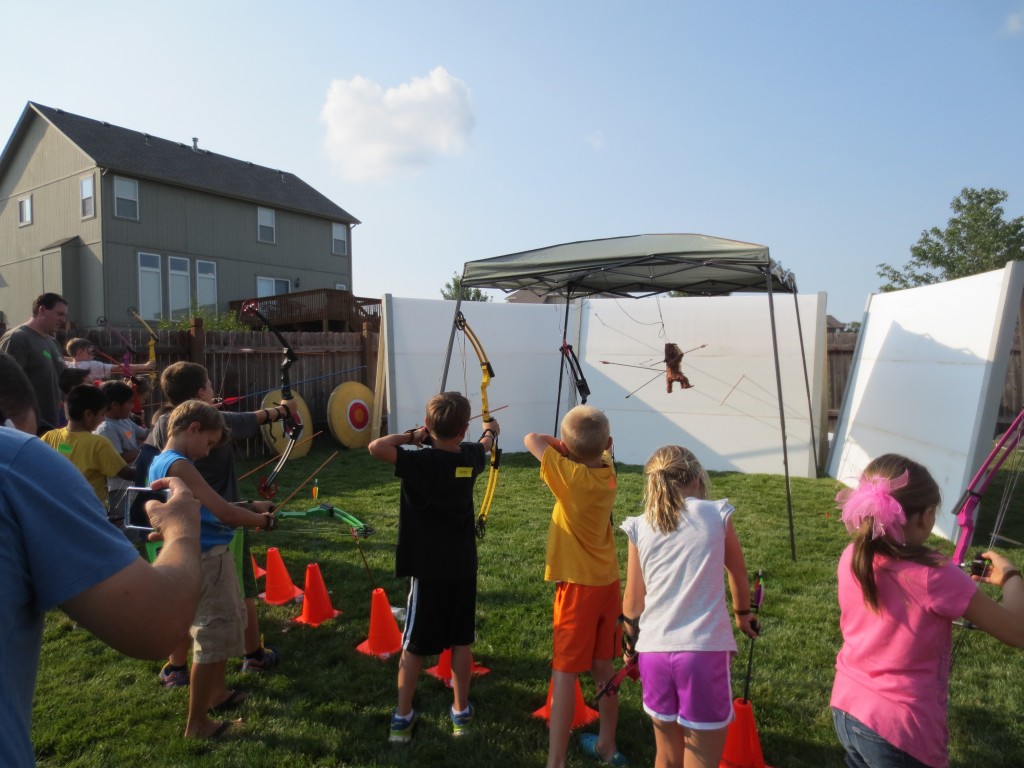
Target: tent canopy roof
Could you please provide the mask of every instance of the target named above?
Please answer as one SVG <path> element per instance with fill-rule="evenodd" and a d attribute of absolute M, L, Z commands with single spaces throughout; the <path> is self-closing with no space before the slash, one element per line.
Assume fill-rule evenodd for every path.
<path fill-rule="evenodd" d="M 741 291 L 767 291 L 769 275 L 772 291 L 796 293 L 795 277 L 771 260 L 767 246 L 696 234 L 646 234 L 567 243 L 465 263 L 462 281 L 463 287 L 496 288 L 508 292 L 526 290 L 541 295 L 553 293 L 570 298 L 601 294 L 620 295 L 651 295 L 672 290 L 695 295 L 721 295 Z"/>

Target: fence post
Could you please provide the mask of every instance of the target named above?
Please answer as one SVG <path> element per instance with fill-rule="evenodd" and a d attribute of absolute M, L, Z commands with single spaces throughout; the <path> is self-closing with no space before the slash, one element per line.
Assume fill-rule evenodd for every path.
<path fill-rule="evenodd" d="M 192 317 L 190 321 L 189 335 L 190 339 L 189 348 L 189 357 L 190 361 L 205 366 L 205 332 L 203 326 L 203 318 L 199 317 Z"/>
<path fill-rule="evenodd" d="M 364 384 L 372 389 L 373 385 L 370 378 L 370 371 L 375 369 L 371 365 L 373 358 L 373 354 L 377 351 L 371 348 L 373 332 L 373 323 L 365 320 L 362 324 L 362 345 L 363 373 L 362 378 Z"/>

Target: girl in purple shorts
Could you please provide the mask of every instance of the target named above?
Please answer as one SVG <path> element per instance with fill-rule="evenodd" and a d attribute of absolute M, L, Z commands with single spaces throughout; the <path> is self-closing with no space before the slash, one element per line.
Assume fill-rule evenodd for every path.
<path fill-rule="evenodd" d="M 621 526 L 629 539 L 627 574 L 623 603 L 626 643 L 636 653 L 643 687 L 643 704 L 654 725 L 658 767 L 718 767 L 733 711 L 729 666 L 736 649 L 721 571 L 727 571 L 736 626 L 748 636 L 755 637 L 747 573 L 742 549 L 730 519 L 734 509 L 727 500 L 707 501 L 708 476 L 692 452 L 677 445 L 659 448 L 645 465 L 644 515 L 625 519 Z"/>

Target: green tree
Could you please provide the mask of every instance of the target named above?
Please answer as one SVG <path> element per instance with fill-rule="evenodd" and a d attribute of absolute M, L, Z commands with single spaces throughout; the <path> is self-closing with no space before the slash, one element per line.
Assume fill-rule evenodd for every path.
<path fill-rule="evenodd" d="M 878 276 L 887 282 L 879 289 L 885 292 L 946 281 L 1002 268 L 1007 262 L 1024 259 L 1024 215 L 1006 222 L 1002 205 L 1008 196 L 1004 191 L 990 188 L 978 189 L 964 188 L 949 206 L 954 214 L 949 220 L 945 229 L 934 227 L 923 232 L 917 243 L 910 248 L 912 258 L 901 270 L 884 263 L 878 265 Z"/>
<path fill-rule="evenodd" d="M 455 273 L 450 281 L 446 283 L 440 291 L 442 298 L 446 300 L 458 300 L 460 289 L 462 301 L 469 301 L 484 302 L 491 301 L 491 297 L 486 294 L 479 288 L 473 288 L 461 289 L 461 276 Z"/>

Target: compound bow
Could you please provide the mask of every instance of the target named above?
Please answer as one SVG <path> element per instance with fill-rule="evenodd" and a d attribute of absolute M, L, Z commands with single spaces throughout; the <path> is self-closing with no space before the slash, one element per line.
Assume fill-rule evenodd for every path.
<path fill-rule="evenodd" d="M 456 328 L 464 333 L 472 346 L 479 360 L 482 375 L 481 384 L 481 416 L 486 431 L 488 422 L 495 421 L 488 408 L 487 388 L 495 373 L 479 340 L 467 322 L 462 312 L 457 312 L 454 321 Z M 498 446 L 498 436 L 494 435 L 491 451 L 490 466 L 487 483 L 476 522 L 476 534 L 481 540 L 484 536 L 486 523 L 495 493 L 500 468 L 501 450 Z"/>
<path fill-rule="evenodd" d="M 283 430 L 288 442 L 277 463 L 269 475 L 259 480 L 258 494 L 265 499 L 273 499 L 278 493 L 278 477 L 301 434 L 303 426 L 299 414 L 290 410 L 282 421 Z M 260 312 L 256 300 L 244 302 L 241 308 L 241 314 L 255 316 L 278 340 L 282 344 L 284 356 L 280 368 L 282 401 L 292 399 L 292 395 L 289 370 L 297 359 L 297 355 L 278 328 Z"/>

